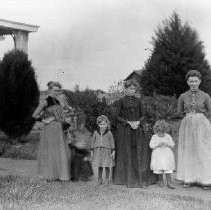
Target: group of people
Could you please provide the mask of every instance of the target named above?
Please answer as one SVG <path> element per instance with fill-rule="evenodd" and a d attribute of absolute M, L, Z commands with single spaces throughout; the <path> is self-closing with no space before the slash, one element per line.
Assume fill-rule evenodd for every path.
<path fill-rule="evenodd" d="M 67 136 L 68 130 L 68 124 L 66 121 L 62 106 L 57 98 L 61 90 L 60 84 L 56 82 L 48 83 L 49 95 L 46 99 L 35 111 L 33 115 L 35 119 L 44 123 L 42 131 L 38 156 L 38 164 L 39 174 L 48 179 L 53 180 L 76 180 L 79 168 L 82 162 L 89 172 L 87 177 L 92 175 L 92 170 L 89 161 L 91 158 L 92 166 L 96 168 L 98 173 L 97 185 L 101 185 L 103 181 L 102 175 L 105 168 L 105 185 L 109 183 L 112 174 L 113 183 L 119 185 L 125 185 L 128 187 L 140 187 L 144 188 L 157 182 L 160 187 L 164 187 L 163 177 L 166 176 L 167 186 L 171 189 L 176 188 L 172 185 L 171 178 L 171 174 L 176 170 L 176 179 L 182 181 L 184 187 L 189 187 L 193 184 L 197 184 L 208 190 L 211 183 L 211 150 L 211 99 L 209 95 L 199 89 L 201 78 L 200 72 L 196 70 L 190 70 L 185 77 L 190 89 L 179 97 L 178 102 L 178 114 L 183 118 L 179 130 L 177 167 L 176 167 L 173 149 L 175 145 L 174 141 L 170 134 L 169 124 L 163 119 L 156 122 L 153 128 L 155 134 L 151 136 L 143 128 L 145 120 L 144 117 L 144 112 L 141 101 L 135 95 L 139 85 L 133 79 L 125 82 L 126 95 L 118 101 L 116 109 L 116 118 L 118 122 L 117 129 L 114 136 L 110 130 L 110 123 L 107 117 L 102 115 L 97 118 L 97 124 L 98 128 L 93 134 L 91 145 L 90 159 L 88 158 L 89 152 L 85 149 L 83 144 L 73 145 L 74 151 L 78 152 L 79 156 L 71 156 L 72 150 L 69 149 Z M 44 119 L 39 116 L 43 110 L 48 116 Z M 79 157 L 77 165 L 72 167 L 77 161 L 72 161 Z"/>

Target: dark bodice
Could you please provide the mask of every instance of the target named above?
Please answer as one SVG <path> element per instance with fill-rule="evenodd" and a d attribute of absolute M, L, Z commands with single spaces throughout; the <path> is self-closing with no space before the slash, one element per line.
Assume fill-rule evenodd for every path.
<path fill-rule="evenodd" d="M 128 121 L 141 121 L 143 116 L 143 110 L 142 105 L 140 100 L 134 96 L 126 96 L 124 97 L 118 101 L 117 105 L 116 114 L 117 120 L 122 123 L 126 123 Z"/>
<path fill-rule="evenodd" d="M 54 105 L 60 105 L 60 103 L 57 99 L 50 96 L 49 95 L 46 99 L 47 103 L 46 109 L 47 108 Z"/>
<path fill-rule="evenodd" d="M 46 103 L 47 101 L 45 108 L 44 112 L 45 112 L 46 117 L 55 117 L 56 120 L 60 122 L 64 122 L 65 120 L 65 115 L 62 107 L 60 103 L 57 99 L 50 96 L 49 95 L 46 99 Z"/>

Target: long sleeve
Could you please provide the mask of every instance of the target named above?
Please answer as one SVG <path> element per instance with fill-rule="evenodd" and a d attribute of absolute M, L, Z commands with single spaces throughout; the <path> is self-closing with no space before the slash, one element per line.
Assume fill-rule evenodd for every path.
<path fill-rule="evenodd" d="M 113 135 L 109 130 L 109 137 L 111 148 L 114 149 L 115 148 L 114 137 L 113 139 Z"/>
<path fill-rule="evenodd" d="M 182 115 L 184 111 L 184 101 L 182 96 L 181 94 L 178 100 L 177 111 L 177 113 L 180 115 Z"/>
<path fill-rule="evenodd" d="M 210 122 L 211 122 L 211 99 L 209 95 L 207 93 L 206 96 L 206 102 L 205 100 L 207 112 L 207 116 Z"/>
<path fill-rule="evenodd" d="M 116 117 L 118 121 L 126 124 L 127 122 L 127 120 L 122 118 L 121 116 L 122 112 L 123 106 L 122 100 L 120 99 L 117 104 L 116 113 Z"/>
<path fill-rule="evenodd" d="M 32 116 L 32 117 L 36 119 L 40 117 L 39 115 L 47 105 L 47 101 L 46 100 L 42 102 L 41 102 L 37 108 L 34 112 Z"/>
<path fill-rule="evenodd" d="M 150 141 L 149 146 L 152 150 L 153 149 L 155 148 L 159 145 L 159 141 L 158 143 L 156 136 L 155 138 L 155 135 L 153 135 Z"/>
<path fill-rule="evenodd" d="M 141 125 L 144 121 L 144 109 L 142 104 L 140 100 L 139 101 L 139 112 L 140 116 L 139 114 L 139 121 Z"/>
<path fill-rule="evenodd" d="M 91 149 L 94 149 L 96 138 L 96 130 L 93 134 L 92 140 L 91 143 Z"/>

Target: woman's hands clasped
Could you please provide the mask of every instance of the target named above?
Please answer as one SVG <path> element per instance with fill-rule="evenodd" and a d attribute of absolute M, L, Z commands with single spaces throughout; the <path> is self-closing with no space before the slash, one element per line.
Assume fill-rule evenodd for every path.
<path fill-rule="evenodd" d="M 128 121 L 127 123 L 129 124 L 131 128 L 135 130 L 139 127 L 140 123 L 139 121 Z"/>

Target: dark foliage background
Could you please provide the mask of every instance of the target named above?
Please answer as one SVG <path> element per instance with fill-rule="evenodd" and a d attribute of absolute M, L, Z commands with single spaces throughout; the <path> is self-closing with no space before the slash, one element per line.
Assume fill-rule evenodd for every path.
<path fill-rule="evenodd" d="M 90 90 L 92 89 L 79 90 L 79 86 L 75 91 L 64 90 L 63 92 L 67 98 L 68 104 L 75 108 L 75 112 L 83 112 L 83 113 L 85 117 L 85 125 L 88 130 L 92 133 L 97 129 L 96 120 L 98 116 L 103 114 L 107 116 L 111 122 L 111 128 L 114 132 L 115 121 L 114 123 L 114 115 L 115 109 L 111 107 L 114 107 L 109 105 L 108 105 L 105 99 L 99 99 L 97 96 L 97 92 L 99 92 L 99 90 Z"/>
<path fill-rule="evenodd" d="M 108 105 L 106 102 L 106 100 L 102 100 L 104 101 L 99 101 L 86 109 L 84 113 L 85 113 L 86 117 L 85 122 L 85 124 L 88 130 L 92 133 L 97 129 L 97 126 L 96 121 L 98 116 L 103 115 L 107 116 L 110 121 L 111 130 L 114 134 L 116 128 L 115 113 L 115 106 L 113 105 Z"/>
<path fill-rule="evenodd" d="M 85 125 L 88 130 L 92 133 L 97 129 L 96 120 L 99 115 L 105 115 L 109 118 L 111 125 L 111 131 L 115 134 L 117 123 L 115 113 L 116 105 L 118 100 L 124 96 L 124 90 L 121 81 L 114 86 L 109 90 L 111 90 L 107 95 L 106 99 L 100 100 L 97 97 L 94 90 L 75 91 L 71 91 L 65 90 L 64 92 L 67 98 L 69 104 L 73 107 L 82 111 L 85 117 Z M 161 119 L 165 119 L 167 120 L 175 116 L 177 107 L 177 98 L 174 96 L 167 96 L 155 94 L 151 96 L 146 96 L 138 94 L 143 105 L 144 111 L 144 124 L 150 124 L 149 129 L 151 129 L 156 120 Z"/>
<path fill-rule="evenodd" d="M 77 89 L 76 91 L 64 90 L 63 91 L 67 99 L 68 104 L 69 104 L 73 107 L 77 109 L 85 110 L 87 106 L 88 108 L 96 103 L 97 103 L 98 99 L 96 95 L 94 90 L 88 89 L 82 91 L 82 90 Z"/>
<path fill-rule="evenodd" d="M 207 61 L 205 57 L 203 42 L 199 40 L 199 38 L 196 30 L 189 26 L 188 23 L 183 24 L 178 14 L 174 12 L 171 17 L 163 22 L 162 26 L 158 27 L 154 37 L 152 37 L 152 52 L 144 67 L 141 77 L 141 81 L 140 84 L 142 88 L 144 95 L 151 95 L 155 92 L 162 95 L 169 95 L 171 96 L 176 95 L 177 98 L 181 93 L 186 91 L 188 87 L 185 80 L 185 76 L 188 71 L 192 69 L 198 69 L 202 74 L 203 78 L 201 88 L 203 90 L 211 95 L 211 73 L 210 66 Z"/>
<path fill-rule="evenodd" d="M 33 112 L 39 103 L 39 91 L 34 70 L 31 64 L 31 61 L 28 60 L 28 56 L 24 52 L 16 50 L 17 51 L 12 51 L 4 55 L 3 59 L 0 64 L 0 97 L 1 101 L 0 106 L 0 129 L 8 135 L 10 136 L 17 137 L 28 134 L 31 130 L 33 126 L 34 122 L 31 116 Z"/>
<path fill-rule="evenodd" d="M 167 121 L 171 121 L 171 118 L 174 118 L 177 112 L 177 101 L 176 97 L 172 96 L 157 95 L 155 94 L 152 96 L 143 96 L 141 99 L 143 105 L 144 113 L 144 124 L 148 124 L 149 125 L 147 129 L 148 129 L 151 134 L 153 134 L 153 126 L 156 121 L 159 120 L 163 119 Z"/>

